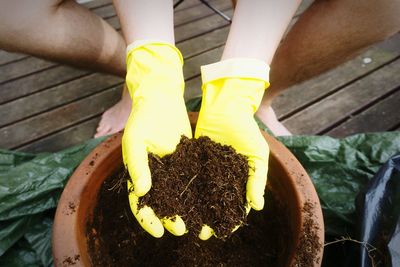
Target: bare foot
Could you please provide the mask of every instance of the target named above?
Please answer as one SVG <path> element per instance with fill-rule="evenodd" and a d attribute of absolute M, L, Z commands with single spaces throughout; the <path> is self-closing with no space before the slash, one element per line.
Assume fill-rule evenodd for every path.
<path fill-rule="evenodd" d="M 102 116 L 98 126 L 96 130 L 95 138 L 115 133 L 123 130 L 130 114 L 132 105 L 132 101 L 128 94 L 123 94 L 121 100 L 113 106 L 104 112 Z"/>
<path fill-rule="evenodd" d="M 288 129 L 280 122 L 278 120 L 276 115 L 274 111 L 270 106 L 268 107 L 264 107 L 260 106 L 256 114 L 259 119 L 271 130 L 274 135 L 279 136 L 285 136 L 292 135 Z"/>

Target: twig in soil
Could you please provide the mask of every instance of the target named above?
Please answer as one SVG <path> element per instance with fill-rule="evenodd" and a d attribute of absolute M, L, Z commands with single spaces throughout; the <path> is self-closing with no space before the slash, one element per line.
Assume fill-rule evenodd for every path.
<path fill-rule="evenodd" d="M 122 186 L 124 185 L 122 185 L 124 181 L 121 179 L 117 181 L 112 187 L 107 190 L 111 191 L 115 191 L 117 188 L 117 193 L 119 194 L 122 189 Z"/>
<path fill-rule="evenodd" d="M 123 188 L 124 185 L 123 185 L 127 180 L 127 170 L 124 170 L 119 176 L 119 178 L 115 184 L 111 186 L 111 187 L 106 190 L 111 191 L 115 191 L 117 188 L 117 193 L 119 194 Z"/>
<path fill-rule="evenodd" d="M 199 174 L 195 174 L 188 183 L 185 188 L 180 194 L 180 198 L 181 197 L 183 193 L 187 190 L 189 186 L 198 175 Z"/>
<path fill-rule="evenodd" d="M 374 258 L 371 254 L 371 252 L 376 251 L 380 254 L 382 254 L 377 248 L 368 243 L 364 241 L 364 242 L 353 239 L 350 237 L 343 237 L 340 239 L 336 239 L 335 241 L 329 242 L 324 244 L 324 247 L 337 243 L 341 242 L 350 241 L 361 245 L 367 250 L 368 256 L 370 259 L 373 267 L 377 266 L 375 262 Z"/>
<path fill-rule="evenodd" d="M 158 155 L 153 154 L 154 159 L 162 165 L 164 165 L 164 164 L 161 159 Z"/>

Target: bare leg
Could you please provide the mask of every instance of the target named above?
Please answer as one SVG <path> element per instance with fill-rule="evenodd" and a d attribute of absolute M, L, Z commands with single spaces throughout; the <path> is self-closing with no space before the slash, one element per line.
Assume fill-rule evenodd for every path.
<path fill-rule="evenodd" d="M 285 135 L 290 134 L 277 119 L 270 106 L 274 97 L 290 86 L 308 79 L 332 68 L 346 61 L 355 56 L 367 47 L 396 33 L 400 30 L 400 2 L 393 0 L 371 1 L 361 1 L 343 0 L 321 1 L 316 0 L 304 13 L 293 27 L 278 48 L 271 65 L 271 86 L 268 90 L 257 113 L 258 117 L 277 135 Z"/>
<path fill-rule="evenodd" d="M 0 14 L 0 48 L 10 51 L 25 53 L 40 57 L 74 65 L 103 71 L 125 77 L 125 43 L 121 36 L 108 24 L 99 17 L 74 1 L 48 0 L 37 1 L 23 0 L 16 1 L 6 0 L 1 3 Z"/>
<path fill-rule="evenodd" d="M 52 0 L 30 1 L 15 1 L 11 0 L 2 2 L 0 10 L 0 48 L 10 51 L 26 53 L 39 57 L 77 66 L 110 73 L 123 77 L 125 76 L 125 54 L 126 44 L 120 34 L 101 18 L 73 1 Z M 124 86 L 122 98 L 119 102 L 104 113 L 97 129 L 96 137 L 114 133 L 123 129 L 131 108 L 131 100 Z"/>
<path fill-rule="evenodd" d="M 138 40 L 154 40 L 167 42 L 175 45 L 173 18 L 173 7 L 172 0 L 149 0 L 145 1 L 135 0 L 113 0 L 121 24 L 125 40 L 128 45 Z"/>
<path fill-rule="evenodd" d="M 266 0 L 255 0 L 251 1 L 243 0 L 238 0 L 235 11 L 232 24 L 222 57 L 222 60 L 230 58 L 237 58 L 242 57 L 258 59 L 264 61 L 268 64 L 271 64 L 273 56 L 286 29 L 301 0 L 284 0 L 280 1 Z"/>

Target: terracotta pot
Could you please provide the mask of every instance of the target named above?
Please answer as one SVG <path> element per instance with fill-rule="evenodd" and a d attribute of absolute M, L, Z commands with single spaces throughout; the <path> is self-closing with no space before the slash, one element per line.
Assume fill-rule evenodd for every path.
<path fill-rule="evenodd" d="M 89 258 L 86 235 L 86 224 L 92 213 L 97 200 L 97 196 L 102 183 L 105 179 L 114 173 L 122 164 L 121 145 L 122 134 L 120 133 L 109 138 L 92 151 L 80 165 L 68 182 L 63 192 L 57 208 L 54 224 L 52 241 L 54 261 L 55 266 L 92 266 Z M 295 266 L 295 260 L 298 255 L 300 242 L 307 242 L 302 231 L 306 221 L 311 219 L 313 225 L 318 228 L 317 233 L 321 248 L 314 266 L 320 266 L 323 252 L 324 234 L 324 229 L 322 213 L 318 197 L 309 177 L 304 169 L 290 151 L 274 138 L 263 132 L 264 136 L 270 146 L 269 183 L 287 203 L 290 217 L 290 230 L 294 240 L 287 261 L 287 266 Z M 189 113 L 192 125 L 197 121 L 197 113 Z M 311 217 L 304 207 L 305 203 L 312 203 Z"/>

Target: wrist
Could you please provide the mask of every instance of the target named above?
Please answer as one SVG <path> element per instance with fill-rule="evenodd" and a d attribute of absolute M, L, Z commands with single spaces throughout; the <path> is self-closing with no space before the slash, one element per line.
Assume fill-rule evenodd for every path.
<path fill-rule="evenodd" d="M 127 73 L 126 80 L 131 97 L 133 97 L 139 91 L 141 95 L 153 92 L 157 92 L 165 94 L 173 94 L 177 93 L 183 95 L 184 85 L 183 68 L 183 58 L 179 50 L 172 44 L 164 42 L 158 42 L 147 40 L 141 40 L 130 44 L 127 48 L 127 56 L 126 60 L 127 64 Z"/>
<path fill-rule="evenodd" d="M 269 74 L 270 68 L 268 64 L 261 60 L 252 58 L 232 58 L 224 60 L 215 63 L 206 65 L 201 67 L 202 80 L 203 84 L 207 84 L 217 80 L 233 78 L 246 79 L 263 81 L 264 85 L 264 89 L 268 88 L 269 84 Z"/>
<path fill-rule="evenodd" d="M 181 66 L 183 66 L 183 57 L 179 49 L 172 43 L 161 40 L 152 39 L 149 39 L 145 40 L 138 40 L 134 42 L 129 44 L 126 49 L 126 57 L 128 62 L 130 54 L 136 50 L 143 49 L 148 49 L 156 53 L 164 53 L 166 57 L 166 53 L 175 53 L 178 58 L 180 62 Z"/>
<path fill-rule="evenodd" d="M 203 92 L 203 100 L 207 106 L 209 103 L 219 109 L 228 109 L 231 111 L 238 111 L 242 109 L 254 113 L 260 104 L 265 90 L 269 85 L 269 65 L 260 60 L 248 58 L 236 58 L 218 62 L 210 65 L 202 66 L 201 71 L 203 84 L 202 88 Z"/>

